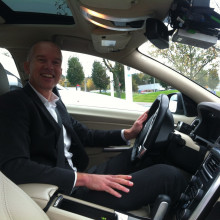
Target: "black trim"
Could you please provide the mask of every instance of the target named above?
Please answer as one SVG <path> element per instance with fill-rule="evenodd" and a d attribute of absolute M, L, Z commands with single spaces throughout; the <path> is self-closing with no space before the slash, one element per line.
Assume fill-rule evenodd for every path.
<path fill-rule="evenodd" d="M 57 196 L 58 194 L 58 189 L 52 196 L 45 207 L 44 207 L 43 211 L 46 213 L 50 207 L 52 203 Z"/>
<path fill-rule="evenodd" d="M 110 212 L 94 207 L 84 204 L 69 200 L 64 198 L 59 204 L 57 208 L 80 215 L 90 218 L 98 220 L 106 219 L 111 220 L 116 220 L 118 219 L 115 213 L 114 212 Z"/>

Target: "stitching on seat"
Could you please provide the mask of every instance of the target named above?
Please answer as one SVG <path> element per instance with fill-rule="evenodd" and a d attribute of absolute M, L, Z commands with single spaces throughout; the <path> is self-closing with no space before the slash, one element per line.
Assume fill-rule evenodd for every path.
<path fill-rule="evenodd" d="M 10 219 L 13 220 L 13 218 L 10 212 L 9 207 L 7 201 L 6 193 L 5 182 L 1 176 L 0 179 L 2 180 L 1 183 L 2 181 L 3 195 L 4 199 L 3 202 L 5 207 L 6 208 L 2 210 L 6 210 L 7 213 Z"/>

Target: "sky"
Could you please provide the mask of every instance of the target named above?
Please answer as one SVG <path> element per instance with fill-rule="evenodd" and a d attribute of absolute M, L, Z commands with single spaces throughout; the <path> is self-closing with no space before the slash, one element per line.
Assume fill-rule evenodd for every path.
<path fill-rule="evenodd" d="M 3 53 L 7 52 L 7 50 L 0 48 L 0 63 L 3 65 L 4 69 L 5 69 L 12 73 L 19 78 L 20 78 L 20 77 L 18 73 L 17 69 L 13 60 L 10 56 L 7 56 Z"/>

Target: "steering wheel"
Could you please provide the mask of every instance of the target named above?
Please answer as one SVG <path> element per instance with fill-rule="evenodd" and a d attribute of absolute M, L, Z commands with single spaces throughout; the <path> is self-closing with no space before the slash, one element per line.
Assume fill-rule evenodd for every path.
<path fill-rule="evenodd" d="M 145 154 L 151 148 L 157 137 L 159 133 L 161 127 L 164 121 L 166 113 L 169 107 L 169 99 L 167 95 L 161 93 L 153 103 L 150 109 L 149 108 L 148 116 L 147 120 L 143 123 L 143 127 L 136 139 L 134 145 L 132 149 L 131 157 L 131 161 L 134 162 L 141 159 Z"/>

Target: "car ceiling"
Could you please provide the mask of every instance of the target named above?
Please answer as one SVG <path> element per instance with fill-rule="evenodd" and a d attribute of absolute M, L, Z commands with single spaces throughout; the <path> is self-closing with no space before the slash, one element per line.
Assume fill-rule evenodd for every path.
<path fill-rule="evenodd" d="M 145 23 L 146 19 L 151 17 L 163 20 L 167 15 L 173 0 L 125 0 L 121 1 L 115 0 L 69 0 L 65 2 L 64 0 L 32 0 L 31 4 L 40 5 L 41 7 L 33 7 L 30 9 L 25 5 L 30 4 L 29 0 L 21 0 L 18 4 L 17 0 L 0 0 L 0 47 L 7 48 L 11 53 L 14 58 L 19 71 L 22 76 L 23 68 L 23 63 L 28 50 L 32 44 L 40 40 L 52 40 L 58 43 L 62 49 L 72 51 L 86 53 L 93 55 L 100 56 L 120 62 L 125 57 L 133 52 L 136 48 L 147 40 L 144 34 L 146 30 Z M 57 4 L 59 11 L 58 13 L 41 11 L 41 8 L 47 8 L 50 3 Z M 71 13 L 60 13 L 67 2 Z M 26 78 L 21 76 L 22 82 Z M 68 16 L 72 13 L 73 16 Z"/>
<path fill-rule="evenodd" d="M 9 4 L 17 1 L 5 1 L 0 1 L 0 24 L 2 31 L 1 30 L 0 41 L 1 47 L 30 47 L 35 41 L 45 39 L 51 40 L 57 37 L 61 38 L 61 37 L 65 36 L 69 39 L 72 37 L 90 41 L 95 50 L 99 53 L 110 53 L 120 51 L 128 47 L 134 48 L 134 44 L 138 46 L 147 40 L 144 36 L 145 28 L 144 22 L 148 17 L 152 17 L 162 19 L 166 17 L 172 1 L 170 0 L 126 0 L 121 1 L 113 0 L 69 0 L 67 3 L 73 15 L 73 19 L 69 16 L 57 14 L 38 13 L 37 9 L 35 13 L 28 11 L 24 4 L 30 4 L 27 0 L 19 1 L 16 7 L 9 7 L 13 4 Z M 47 2 L 52 2 L 56 3 L 62 7 L 66 7 L 62 5 L 63 0 L 52 1 L 48 0 L 44 1 L 40 0 L 31 1 L 31 4 L 40 2 L 42 8 L 48 6 Z M 102 42 L 103 38 L 106 41 L 110 41 L 109 45 L 102 46 Z M 136 37 L 143 34 L 143 37 Z M 102 27 L 95 24 L 99 23 Z M 22 10 L 22 4 L 24 9 Z M 94 14 L 88 14 L 92 12 Z"/>

